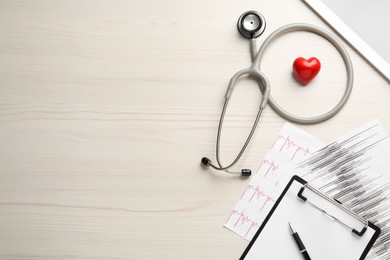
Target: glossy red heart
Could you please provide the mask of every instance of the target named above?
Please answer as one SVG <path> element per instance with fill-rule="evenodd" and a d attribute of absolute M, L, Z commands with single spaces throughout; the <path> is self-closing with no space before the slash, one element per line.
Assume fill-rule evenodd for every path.
<path fill-rule="evenodd" d="M 319 72 L 321 67 L 320 61 L 316 58 L 314 57 L 310 58 L 307 60 L 301 57 L 299 57 L 294 61 L 293 66 L 293 74 L 296 79 L 300 82 L 305 85 L 309 83 Z"/>

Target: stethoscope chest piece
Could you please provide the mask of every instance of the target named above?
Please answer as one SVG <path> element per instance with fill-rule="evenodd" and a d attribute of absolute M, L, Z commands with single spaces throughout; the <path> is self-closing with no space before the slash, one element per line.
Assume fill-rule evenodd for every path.
<path fill-rule="evenodd" d="M 238 20 L 237 25 L 237 27 L 239 31 L 244 37 L 249 38 L 256 38 L 260 36 L 264 31 L 266 26 L 265 18 L 259 12 L 253 11 L 246 11 L 248 12 L 243 13 Z"/>

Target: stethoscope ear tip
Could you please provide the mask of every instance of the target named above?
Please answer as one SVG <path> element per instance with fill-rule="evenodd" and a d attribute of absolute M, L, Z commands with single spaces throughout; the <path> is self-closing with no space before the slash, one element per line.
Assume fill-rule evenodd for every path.
<path fill-rule="evenodd" d="M 203 157 L 201 160 L 201 164 L 206 167 L 208 167 L 211 162 L 211 160 L 206 157 Z"/>
<path fill-rule="evenodd" d="M 249 169 L 242 169 L 241 172 L 241 176 L 243 177 L 247 177 L 251 176 L 251 170 Z"/>

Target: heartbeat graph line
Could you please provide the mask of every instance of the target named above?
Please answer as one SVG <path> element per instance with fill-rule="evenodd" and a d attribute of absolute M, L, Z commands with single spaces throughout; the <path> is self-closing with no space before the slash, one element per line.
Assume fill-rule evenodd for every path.
<path fill-rule="evenodd" d="M 303 155 L 305 155 L 310 154 L 310 150 L 309 148 L 298 144 L 294 141 L 288 136 L 285 136 L 281 134 L 279 134 L 274 143 L 272 147 L 273 149 L 275 146 L 275 145 L 281 142 L 282 145 L 281 146 L 279 150 L 279 152 L 283 152 L 281 151 L 286 150 L 293 149 L 293 153 L 290 159 L 291 162 L 295 157 L 296 157 L 298 153 L 303 153 Z"/>
<path fill-rule="evenodd" d="M 229 222 L 231 218 L 235 217 L 233 216 L 238 216 L 238 217 L 233 226 L 234 228 L 238 225 L 245 226 L 245 224 L 249 224 L 249 226 L 246 231 L 245 233 L 245 237 L 247 236 L 252 229 L 256 227 L 256 231 L 260 226 L 256 221 L 252 220 L 249 216 L 245 214 L 244 210 L 241 211 L 234 209 L 229 216 L 225 224 Z"/>
<path fill-rule="evenodd" d="M 267 194 L 263 191 L 261 190 L 259 185 L 255 186 L 256 185 L 248 185 L 241 198 L 242 201 L 243 199 L 247 193 L 253 192 L 249 199 L 247 201 L 249 204 L 254 198 L 257 200 L 264 199 L 264 201 L 262 205 L 260 205 L 260 209 L 259 207 L 260 213 L 268 203 L 269 203 L 275 202 L 275 199 L 271 196 Z"/>
<path fill-rule="evenodd" d="M 270 172 L 273 173 L 279 169 L 279 167 L 275 162 L 274 160 L 265 160 L 267 159 L 263 160 L 257 171 L 257 174 L 259 171 L 263 166 L 268 167 L 265 171 L 264 175 L 262 176 L 266 177 Z"/>

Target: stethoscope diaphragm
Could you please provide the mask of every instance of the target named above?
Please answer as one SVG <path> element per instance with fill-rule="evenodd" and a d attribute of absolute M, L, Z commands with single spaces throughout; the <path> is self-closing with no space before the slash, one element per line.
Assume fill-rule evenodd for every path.
<path fill-rule="evenodd" d="M 249 38 L 256 38 L 260 36 L 264 31 L 266 26 L 265 18 L 258 12 L 250 10 L 242 14 L 238 20 L 237 25 L 239 31 L 244 37 Z"/>

